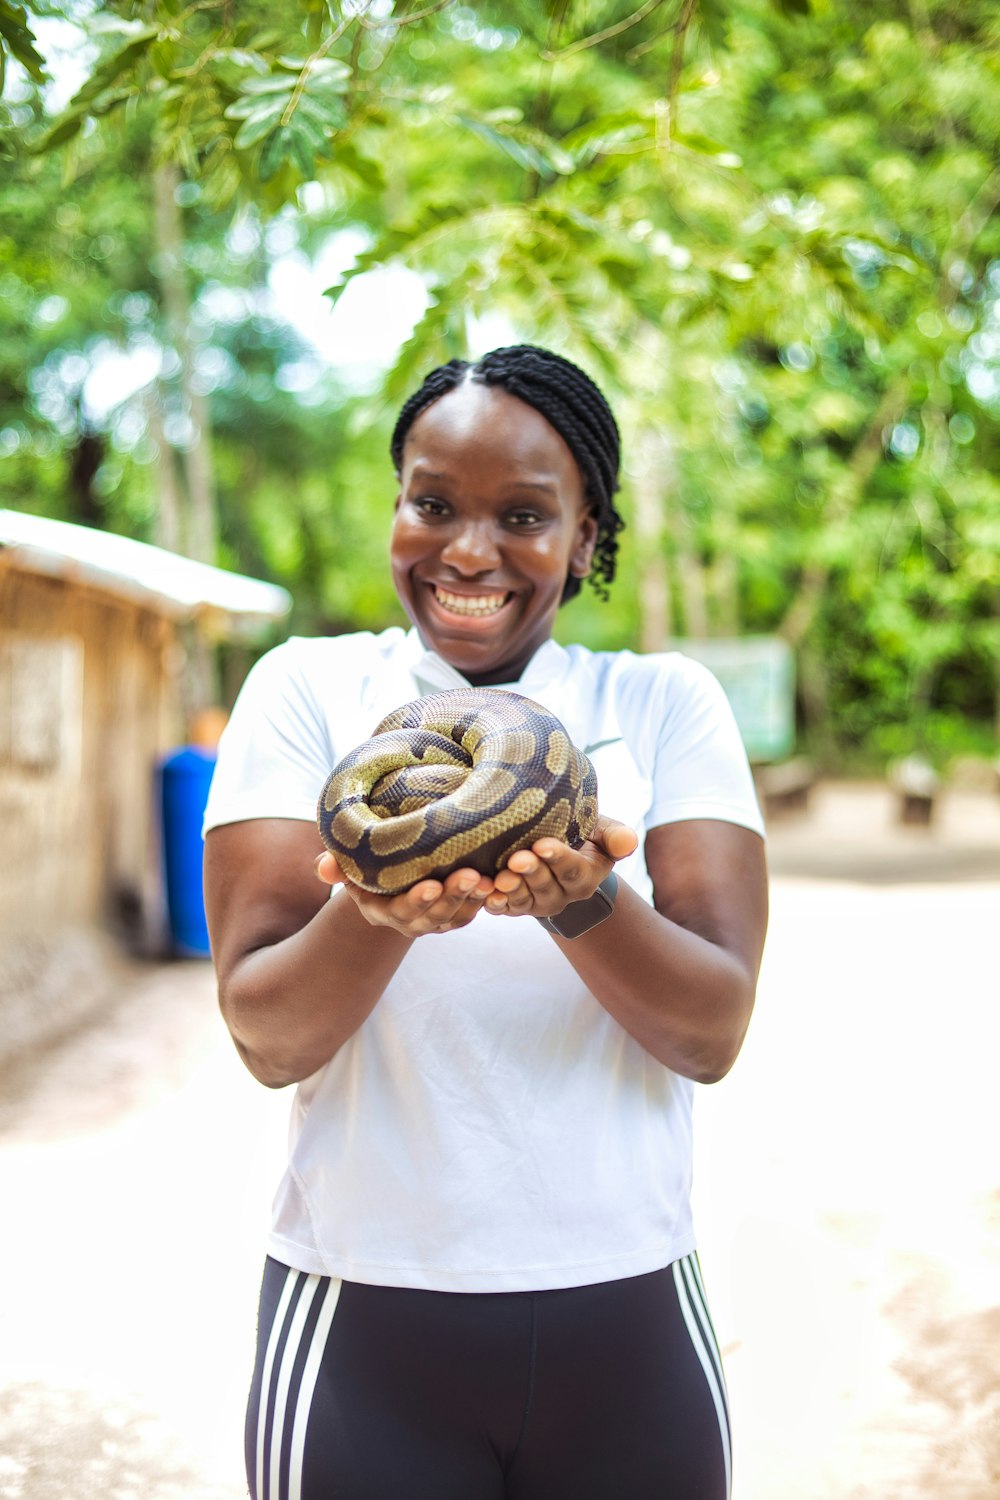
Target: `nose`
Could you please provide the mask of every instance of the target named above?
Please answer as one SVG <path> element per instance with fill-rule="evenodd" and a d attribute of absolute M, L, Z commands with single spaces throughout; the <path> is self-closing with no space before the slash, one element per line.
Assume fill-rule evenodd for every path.
<path fill-rule="evenodd" d="M 501 557 L 493 522 L 485 519 L 456 522 L 440 555 L 441 561 L 460 575 L 468 577 L 491 571 L 499 566 Z"/>

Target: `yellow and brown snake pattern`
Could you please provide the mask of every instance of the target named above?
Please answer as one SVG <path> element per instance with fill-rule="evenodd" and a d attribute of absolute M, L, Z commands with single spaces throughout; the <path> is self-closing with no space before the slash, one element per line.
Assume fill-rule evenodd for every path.
<path fill-rule="evenodd" d="M 317 815 L 320 835 L 348 879 L 369 891 L 393 895 L 428 877 L 441 879 L 454 868 L 473 868 L 492 877 L 515 852 L 548 835 L 577 848 L 592 833 L 597 817 L 597 781 L 591 762 L 573 745 L 560 722 L 537 703 L 512 692 L 469 688 L 439 693 L 407 703 L 384 718 L 369 739 L 346 756 L 330 774 L 320 795 Z"/>

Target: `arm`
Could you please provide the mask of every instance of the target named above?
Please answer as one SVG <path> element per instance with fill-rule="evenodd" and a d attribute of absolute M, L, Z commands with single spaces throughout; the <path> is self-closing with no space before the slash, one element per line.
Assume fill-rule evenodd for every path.
<path fill-rule="evenodd" d="M 706 1083 L 723 1078 L 737 1057 L 750 1020 L 767 923 L 767 882 L 763 840 L 753 831 L 722 821 L 699 819 L 654 827 L 646 836 L 645 854 L 654 889 L 654 909 L 621 882 L 614 913 L 608 920 L 572 941 L 553 937 L 599 1002 L 657 1059 L 681 1075 Z M 487 910 L 550 915 L 568 901 L 589 896 L 610 868 L 609 858 L 625 854 L 623 825 L 600 825 L 597 842 L 575 852 L 548 839 L 511 859 L 511 873 L 497 876 L 498 893 L 487 901 Z"/>
<path fill-rule="evenodd" d="M 415 937 L 464 925 L 476 915 L 493 884 L 470 870 L 453 872 L 445 883 L 426 880 L 397 898 L 378 897 L 347 886 L 330 895 L 329 882 L 343 879 L 311 823 L 270 817 L 213 827 L 205 840 L 205 901 L 222 1013 L 242 1059 L 257 1079 L 273 1088 L 302 1080 L 327 1062 L 368 1017 Z M 326 883 L 317 878 L 316 864 L 320 857 Z"/>

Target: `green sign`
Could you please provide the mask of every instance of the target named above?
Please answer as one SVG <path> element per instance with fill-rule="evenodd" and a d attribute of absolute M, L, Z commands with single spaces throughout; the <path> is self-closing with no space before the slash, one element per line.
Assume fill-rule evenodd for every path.
<path fill-rule="evenodd" d="M 780 760 L 792 753 L 795 737 L 794 712 L 795 670 L 793 653 L 787 643 L 777 637 L 757 636 L 728 639 L 681 639 L 674 642 L 676 649 L 707 666 L 719 680 L 730 702 L 750 760 L 755 762 Z"/>

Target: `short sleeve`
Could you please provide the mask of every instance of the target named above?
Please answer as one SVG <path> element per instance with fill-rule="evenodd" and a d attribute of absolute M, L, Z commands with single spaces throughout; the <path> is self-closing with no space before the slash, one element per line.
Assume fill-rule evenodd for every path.
<path fill-rule="evenodd" d="M 292 639 L 263 656 L 248 673 L 220 742 L 203 825 L 203 832 L 222 824 L 270 817 L 315 821 L 319 794 L 334 762 L 326 719 L 310 687 L 299 649 L 310 644 Z"/>
<path fill-rule="evenodd" d="M 676 652 L 658 659 L 664 664 L 649 702 L 657 705 L 658 723 L 652 726 L 652 801 L 646 817 L 646 828 L 690 819 L 709 818 L 736 823 L 764 835 L 764 826 L 746 752 L 731 706 L 720 683 L 706 667 Z"/>

